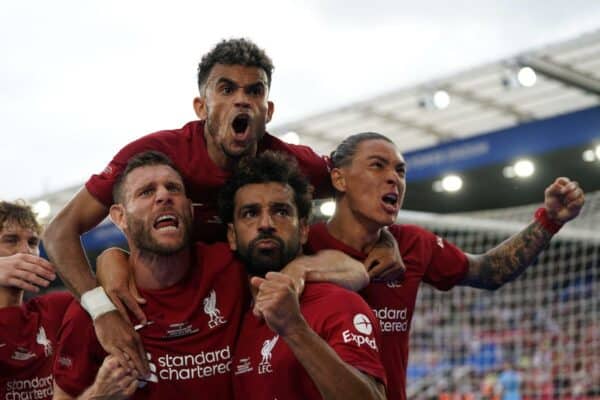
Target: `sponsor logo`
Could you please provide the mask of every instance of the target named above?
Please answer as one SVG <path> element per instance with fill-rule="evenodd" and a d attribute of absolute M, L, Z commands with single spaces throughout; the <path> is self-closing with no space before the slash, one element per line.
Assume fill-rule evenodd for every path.
<path fill-rule="evenodd" d="M 236 375 L 238 375 L 246 373 L 252 371 L 253 369 L 251 365 L 250 357 L 246 357 L 239 360 L 238 364 L 234 373 Z"/>
<path fill-rule="evenodd" d="M 32 352 L 26 349 L 20 347 L 15 350 L 15 351 L 11 358 L 14 360 L 21 361 L 25 361 L 30 359 L 36 357 L 35 353 Z"/>
<path fill-rule="evenodd" d="M 378 319 L 380 324 L 380 328 L 382 333 L 393 332 L 408 332 L 408 308 L 397 309 L 387 307 L 379 309 L 373 309 L 373 312 Z"/>
<path fill-rule="evenodd" d="M 36 337 L 36 342 L 44 347 L 44 352 L 46 357 L 50 356 L 53 352 L 52 343 L 48 339 L 45 330 L 41 325 L 40 327 Z"/>
<path fill-rule="evenodd" d="M 191 323 L 185 322 L 179 322 L 181 323 L 176 323 L 169 325 L 169 328 L 166 333 L 166 338 L 170 338 L 186 336 L 194 334 L 200 330 L 198 328 L 194 328 Z"/>
<path fill-rule="evenodd" d="M 443 239 L 441 237 L 437 236 L 436 235 L 436 240 L 437 244 L 440 248 L 444 248 L 444 246 Z"/>
<path fill-rule="evenodd" d="M 279 335 L 276 335 L 272 338 L 264 341 L 261 349 L 261 353 L 262 359 L 259 365 L 258 372 L 260 374 L 265 374 L 273 372 L 271 363 L 270 363 L 272 356 L 272 352 L 279 338 Z"/>
<path fill-rule="evenodd" d="M 151 369 L 156 377 L 156 381 L 172 381 L 189 380 L 202 378 L 206 378 L 218 375 L 229 374 L 231 369 L 231 351 L 229 346 L 222 349 L 211 351 L 204 351 L 194 354 L 175 355 L 167 354 L 158 357 L 156 362 L 155 369 Z"/>
<path fill-rule="evenodd" d="M 343 339 L 344 343 L 348 343 L 353 342 L 359 347 L 366 345 L 374 350 L 378 350 L 377 345 L 374 338 L 368 336 L 356 334 L 349 330 L 345 330 L 342 334 Z"/>
<path fill-rule="evenodd" d="M 354 316 L 353 321 L 354 326 L 358 332 L 359 332 L 366 335 L 370 335 L 372 332 L 373 328 L 371 322 L 366 315 L 359 313 Z"/>
<path fill-rule="evenodd" d="M 53 381 L 52 374 L 44 377 L 36 377 L 29 379 L 6 381 L 6 393 L 4 399 L 9 400 L 32 399 L 40 399 L 51 398 L 53 394 Z"/>
<path fill-rule="evenodd" d="M 227 322 L 221 315 L 220 311 L 216 305 L 216 293 L 214 288 L 207 297 L 203 301 L 204 308 L 204 312 L 208 315 L 210 319 L 208 323 L 209 328 L 212 329 Z"/>
<path fill-rule="evenodd" d="M 71 358 L 66 356 L 60 356 L 58 359 L 58 364 L 63 367 L 67 368 L 71 368 L 73 364 L 73 362 Z"/>
<path fill-rule="evenodd" d="M 395 281 L 390 281 L 386 283 L 387 287 L 390 288 L 398 288 L 402 287 L 402 285 L 401 281 L 397 280 L 393 280 Z"/>

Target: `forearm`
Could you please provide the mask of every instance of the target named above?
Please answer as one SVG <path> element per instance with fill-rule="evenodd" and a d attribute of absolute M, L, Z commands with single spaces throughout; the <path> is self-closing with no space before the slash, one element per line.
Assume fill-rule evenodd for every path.
<path fill-rule="evenodd" d="M 375 379 L 363 374 L 355 368 L 345 363 L 329 345 L 310 328 L 306 326 L 305 328 L 295 330 L 283 338 L 286 342 L 298 360 L 304 367 L 324 399 L 329 400 L 337 399 L 344 400 L 385 399 L 385 391 L 382 384 L 378 383 Z"/>
<path fill-rule="evenodd" d="M 350 290 L 357 291 L 365 287 L 369 282 L 369 276 L 363 264 L 342 252 L 335 250 L 323 250 L 313 256 L 306 256 L 310 260 L 306 264 L 306 274 L 305 278 L 307 281 L 320 282 L 330 282 Z"/>
<path fill-rule="evenodd" d="M 51 224 L 46 231 L 44 238 L 44 245 L 49 257 L 56 267 L 58 274 L 67 288 L 78 298 L 87 291 L 97 286 L 96 280 L 92 272 L 81 244 L 78 232 L 70 231 L 68 227 Z"/>
<path fill-rule="evenodd" d="M 480 255 L 468 255 L 469 263 L 469 269 L 467 275 L 461 284 L 478 288 L 494 290 L 519 276 L 527 267 L 533 263 L 541 251 L 547 247 L 552 237 L 551 233 L 536 220 L 521 231 L 485 253 Z"/>

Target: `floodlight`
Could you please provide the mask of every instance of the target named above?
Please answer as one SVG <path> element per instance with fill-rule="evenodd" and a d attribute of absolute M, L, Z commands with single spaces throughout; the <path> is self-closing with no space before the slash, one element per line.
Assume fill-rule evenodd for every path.
<path fill-rule="evenodd" d="M 433 95 L 433 104 L 437 109 L 442 110 L 448 107 L 450 103 L 450 95 L 444 90 L 437 90 Z"/>
<path fill-rule="evenodd" d="M 582 157 L 584 161 L 589 162 L 594 162 L 596 159 L 596 155 L 593 149 L 587 149 L 582 153 Z"/>
<path fill-rule="evenodd" d="M 448 192 L 454 192 L 458 191 L 462 188 L 463 182 L 461 178 L 459 176 L 455 175 L 448 175 L 443 178 L 441 182 L 441 185 L 444 190 Z"/>
<path fill-rule="evenodd" d="M 517 79 L 520 85 L 526 87 L 531 87 L 535 85 L 537 79 L 536 72 L 530 67 L 525 66 L 527 67 L 524 67 L 520 68 L 517 74 Z"/>
<path fill-rule="evenodd" d="M 327 201 L 323 203 L 322 203 L 320 207 L 320 211 L 323 215 L 327 216 L 331 216 L 335 213 L 336 205 L 334 201 Z"/>
<path fill-rule="evenodd" d="M 518 160 L 514 165 L 514 171 L 516 175 L 517 176 L 521 178 L 529 177 L 529 176 L 533 175 L 534 171 L 535 171 L 535 167 L 532 161 L 525 159 L 521 159 L 523 160 Z"/>

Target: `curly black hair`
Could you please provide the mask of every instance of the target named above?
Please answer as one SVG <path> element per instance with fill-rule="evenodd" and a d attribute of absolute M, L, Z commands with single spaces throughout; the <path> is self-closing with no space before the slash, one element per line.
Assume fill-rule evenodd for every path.
<path fill-rule="evenodd" d="M 197 75 L 198 86 L 201 92 L 204 85 L 211 71 L 215 64 L 232 65 L 239 65 L 251 67 L 257 67 L 264 70 L 268 79 L 267 84 L 270 88 L 272 72 L 274 68 L 272 61 L 267 55 L 263 49 L 261 49 L 254 43 L 248 39 L 241 38 L 236 39 L 222 40 L 209 52 L 203 56 L 198 66 Z"/>
<path fill-rule="evenodd" d="M 271 151 L 266 151 L 255 157 L 245 157 L 240 162 L 230 178 L 221 189 L 219 196 L 219 213 L 221 220 L 225 223 L 232 223 L 235 206 L 234 201 L 237 191 L 242 187 L 249 184 L 275 182 L 290 186 L 294 192 L 294 201 L 298 211 L 299 219 L 309 219 L 312 205 L 312 188 L 307 178 L 301 173 L 296 160 L 285 154 Z"/>

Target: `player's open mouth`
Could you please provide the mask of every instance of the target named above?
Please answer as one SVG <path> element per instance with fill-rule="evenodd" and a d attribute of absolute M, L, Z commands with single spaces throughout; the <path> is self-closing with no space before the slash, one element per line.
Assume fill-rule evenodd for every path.
<path fill-rule="evenodd" d="M 388 193 L 383 196 L 382 199 L 383 202 L 390 205 L 395 206 L 397 205 L 399 196 L 395 193 Z"/>
<path fill-rule="evenodd" d="M 164 214 L 155 219 L 153 227 L 158 230 L 177 230 L 179 226 L 179 220 L 175 214 Z"/>
<path fill-rule="evenodd" d="M 232 126 L 233 130 L 236 134 L 237 135 L 241 135 L 245 133 L 249 125 L 250 120 L 250 116 L 247 114 L 240 114 L 236 116 L 232 122 Z"/>

